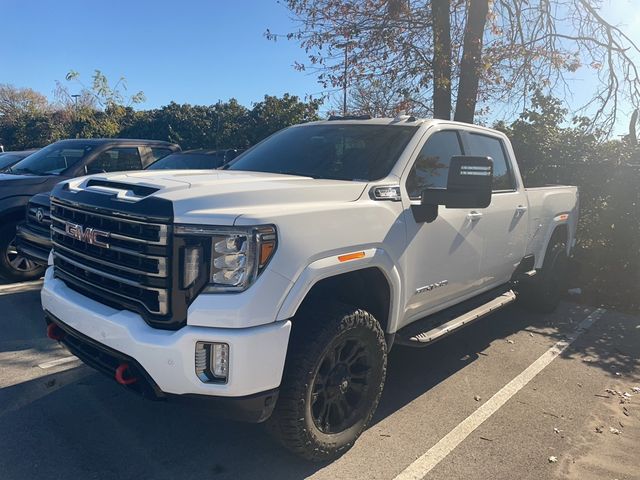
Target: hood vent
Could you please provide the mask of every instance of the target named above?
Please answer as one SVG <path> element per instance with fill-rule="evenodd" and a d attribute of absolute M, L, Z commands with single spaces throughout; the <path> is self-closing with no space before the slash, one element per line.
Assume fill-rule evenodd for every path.
<path fill-rule="evenodd" d="M 85 188 L 100 191 L 107 193 L 117 193 L 118 197 L 138 199 L 146 197 L 160 190 L 159 188 L 137 184 L 130 184 L 98 179 L 91 179 L 86 183 Z"/>

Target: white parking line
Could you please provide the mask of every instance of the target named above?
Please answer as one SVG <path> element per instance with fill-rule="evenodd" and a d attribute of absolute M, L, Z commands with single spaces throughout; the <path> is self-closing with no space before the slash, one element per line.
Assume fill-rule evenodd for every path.
<path fill-rule="evenodd" d="M 43 369 L 47 369 L 73 362 L 80 360 L 75 356 L 72 355 L 65 357 L 38 364 L 38 368 L 39 367 Z"/>
<path fill-rule="evenodd" d="M 12 293 L 17 293 L 23 291 L 29 291 L 37 288 L 42 286 L 44 280 L 40 279 L 40 280 L 10 284 L 0 285 L 0 295 L 4 295 Z"/>
<path fill-rule="evenodd" d="M 563 340 L 556 343 L 521 373 L 511 381 L 425 453 L 394 478 L 397 480 L 416 480 L 424 478 L 428 473 L 487 419 L 503 406 L 506 402 L 525 386 L 539 373 L 579 337 L 582 332 L 586 330 L 607 311 L 603 309 L 597 309 L 581 322 L 575 330 Z"/>

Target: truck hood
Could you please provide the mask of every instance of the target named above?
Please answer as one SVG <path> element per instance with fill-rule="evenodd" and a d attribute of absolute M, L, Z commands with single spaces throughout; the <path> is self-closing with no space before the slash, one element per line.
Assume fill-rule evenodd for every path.
<path fill-rule="evenodd" d="M 97 175 L 69 181 L 71 189 L 93 189 L 86 186 L 91 179 L 114 184 L 120 189 L 126 189 L 126 185 L 146 186 L 155 191 L 149 195 L 172 201 L 175 223 L 182 223 L 232 225 L 238 216 L 249 213 L 257 208 L 272 207 L 281 209 L 291 205 L 344 202 L 350 202 L 358 199 L 366 187 L 366 182 L 313 179 L 309 177 L 255 172 L 220 170 L 174 170 L 148 171 Z"/>

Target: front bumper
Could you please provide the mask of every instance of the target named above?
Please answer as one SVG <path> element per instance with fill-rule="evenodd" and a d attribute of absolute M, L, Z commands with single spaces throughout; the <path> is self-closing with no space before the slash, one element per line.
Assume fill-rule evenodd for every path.
<path fill-rule="evenodd" d="M 201 395 L 215 397 L 247 397 L 276 389 L 281 382 L 291 327 L 291 321 L 278 322 L 256 327 L 232 329 L 226 328 L 211 328 L 187 325 L 175 331 L 161 330 L 150 327 L 139 315 L 128 311 L 119 311 L 90 299 L 67 287 L 64 282 L 53 277 L 53 269 L 49 268 L 45 276 L 45 281 L 42 291 L 42 305 L 52 321 L 59 322 L 90 342 L 135 361 L 148 377 L 158 395 Z M 226 384 L 203 383 L 195 374 L 195 346 L 197 341 L 226 343 L 230 345 L 229 376 Z M 215 310 L 210 314 L 215 317 Z"/>
<path fill-rule="evenodd" d="M 40 265 L 45 266 L 48 264 L 48 257 L 52 246 L 49 236 L 43 236 L 30 228 L 25 224 L 21 224 L 17 226 L 16 239 L 16 245 L 20 254 Z"/>

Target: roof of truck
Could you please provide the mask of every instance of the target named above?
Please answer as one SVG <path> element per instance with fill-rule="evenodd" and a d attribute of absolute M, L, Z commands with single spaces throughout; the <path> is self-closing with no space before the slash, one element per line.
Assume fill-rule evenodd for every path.
<path fill-rule="evenodd" d="M 418 126 L 438 124 L 445 124 L 453 127 L 458 126 L 464 128 L 471 128 L 485 131 L 494 135 L 503 133 L 489 127 L 479 125 L 444 119 L 422 118 L 409 115 L 400 115 L 394 118 L 386 117 L 374 118 L 367 116 L 357 116 L 338 117 L 331 117 L 327 119 L 300 125 L 319 124 L 345 124 L 368 125 L 412 126 Z"/>

